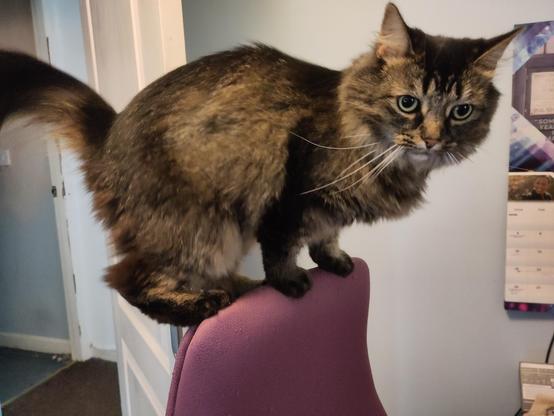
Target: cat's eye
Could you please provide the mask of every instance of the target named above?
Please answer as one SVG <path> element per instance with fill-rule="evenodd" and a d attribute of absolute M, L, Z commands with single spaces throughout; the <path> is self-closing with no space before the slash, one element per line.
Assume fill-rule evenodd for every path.
<path fill-rule="evenodd" d="M 412 96 L 408 95 L 402 95 L 397 98 L 397 104 L 400 110 L 406 113 L 411 113 L 415 112 L 418 108 L 420 103 L 418 99 Z"/>
<path fill-rule="evenodd" d="M 472 114 L 473 110 L 473 106 L 470 104 L 459 104 L 461 105 L 457 105 L 452 109 L 451 113 L 451 117 L 455 120 L 460 121 L 466 120 Z"/>

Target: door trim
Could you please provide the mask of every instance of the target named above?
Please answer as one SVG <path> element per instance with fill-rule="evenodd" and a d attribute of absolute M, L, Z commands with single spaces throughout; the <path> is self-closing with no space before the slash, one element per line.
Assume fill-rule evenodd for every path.
<path fill-rule="evenodd" d="M 56 187 L 58 191 L 58 196 L 53 198 L 61 267 L 64 291 L 71 357 L 75 360 L 80 360 L 84 358 L 81 343 L 81 332 L 77 306 L 77 300 L 75 288 L 74 274 L 65 206 L 63 193 L 64 183 L 61 161 L 61 150 L 55 140 L 47 140 L 47 149 L 50 174 L 52 186 Z M 31 5 L 36 53 L 38 59 L 49 63 L 48 42 L 44 22 L 44 17 L 42 5 L 42 0 L 32 0 Z"/>

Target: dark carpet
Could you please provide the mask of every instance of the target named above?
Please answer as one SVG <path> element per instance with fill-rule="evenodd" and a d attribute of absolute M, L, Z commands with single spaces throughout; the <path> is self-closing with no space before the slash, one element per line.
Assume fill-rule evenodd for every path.
<path fill-rule="evenodd" d="M 48 380 L 7 404 L 2 409 L 5 416 L 121 416 L 117 369 L 116 364 L 98 359 L 91 359 L 85 362 L 76 362 L 59 372 Z"/>
<path fill-rule="evenodd" d="M 43 381 L 70 363 L 68 356 L 48 354 L 2 347 L 0 347 L 0 402 L 4 403 L 22 394 L 29 389 Z"/>

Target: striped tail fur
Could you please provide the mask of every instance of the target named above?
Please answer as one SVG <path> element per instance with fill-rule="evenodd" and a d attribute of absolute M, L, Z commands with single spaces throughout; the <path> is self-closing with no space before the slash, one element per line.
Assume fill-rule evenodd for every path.
<path fill-rule="evenodd" d="M 84 162 L 94 157 L 94 153 L 102 147 L 116 114 L 112 107 L 88 86 L 67 74 L 49 65 L 27 55 L 18 52 L 0 51 L 0 127 L 8 118 L 18 116 L 29 116 L 34 120 L 51 124 L 57 137 L 63 138 L 65 145 L 76 151 Z"/>

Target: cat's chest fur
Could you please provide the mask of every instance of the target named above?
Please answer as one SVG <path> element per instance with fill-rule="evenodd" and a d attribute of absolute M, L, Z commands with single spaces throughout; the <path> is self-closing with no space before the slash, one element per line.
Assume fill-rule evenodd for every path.
<path fill-rule="evenodd" d="M 381 219 L 397 219 L 407 215 L 422 203 L 428 172 L 418 171 L 409 166 L 390 166 L 376 177 L 361 181 L 359 185 L 345 191 L 341 190 L 354 182 L 373 166 L 369 165 L 354 176 L 336 182 L 338 178 L 345 177 L 344 169 L 351 166 L 350 172 L 360 168 L 367 160 L 352 165 L 364 152 L 358 152 L 318 148 L 305 141 L 299 140 L 294 131 L 288 138 L 288 151 L 284 184 L 278 197 L 267 208 L 262 216 L 259 232 L 264 233 L 269 228 L 278 228 L 280 232 L 298 236 L 305 243 L 319 241 L 335 234 L 343 227 L 359 222 L 370 224 Z M 336 120 L 332 114 L 307 117 L 296 126 L 296 130 L 320 143 L 327 143 L 326 138 L 339 136 Z M 312 193 L 304 192 L 321 186 L 325 187 Z"/>
<path fill-rule="evenodd" d="M 312 207 L 306 208 L 305 223 L 315 226 L 312 233 L 315 239 L 326 229 L 339 228 L 350 225 L 355 222 L 370 224 L 380 220 L 390 220 L 402 218 L 420 206 L 424 201 L 424 195 L 426 182 L 423 174 L 408 175 L 391 167 L 390 172 L 385 172 L 374 180 L 370 180 L 354 192 L 343 195 L 338 192 L 330 192 L 320 198 L 316 198 Z"/>

